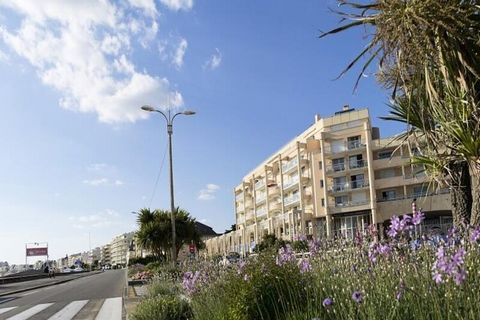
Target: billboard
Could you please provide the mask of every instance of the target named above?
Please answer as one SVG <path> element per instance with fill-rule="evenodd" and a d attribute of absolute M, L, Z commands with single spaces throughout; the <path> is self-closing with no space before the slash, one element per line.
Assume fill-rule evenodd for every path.
<path fill-rule="evenodd" d="M 26 248 L 26 256 L 48 256 L 48 247 L 36 247 L 34 248 Z"/>

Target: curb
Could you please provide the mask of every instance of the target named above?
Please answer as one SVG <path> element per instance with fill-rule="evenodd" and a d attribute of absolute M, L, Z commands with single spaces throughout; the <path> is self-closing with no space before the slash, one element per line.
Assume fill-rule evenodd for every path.
<path fill-rule="evenodd" d="M 62 280 L 56 282 L 44 284 L 32 287 L 25 288 L 11 291 L 3 293 L 0 293 L 0 297 L 6 296 L 14 294 L 21 293 L 28 291 L 37 289 L 51 286 L 64 283 L 81 278 L 91 276 L 102 272 L 96 272 L 94 273 L 85 275 L 74 278 Z"/>

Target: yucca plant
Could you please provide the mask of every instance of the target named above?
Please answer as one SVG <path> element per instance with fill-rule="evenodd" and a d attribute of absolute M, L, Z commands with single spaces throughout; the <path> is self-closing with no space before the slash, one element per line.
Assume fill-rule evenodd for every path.
<path fill-rule="evenodd" d="M 480 224 L 480 197 L 479 174 L 480 144 L 479 140 L 480 74 L 480 0 L 373 0 L 369 2 L 338 0 L 340 9 L 334 11 L 342 17 L 343 24 L 339 27 L 324 33 L 320 37 L 334 34 L 356 27 L 364 27 L 369 43 L 340 74 L 347 72 L 360 61 L 364 61 L 357 82 L 372 63 L 378 64 L 377 81 L 392 92 L 391 114 L 384 119 L 400 121 L 407 125 L 406 133 L 401 138 L 404 143 L 415 143 L 423 155 L 414 159 L 415 163 L 424 165 L 434 178 L 450 184 L 452 191 L 452 211 L 457 224 L 464 220 L 473 224 Z"/>

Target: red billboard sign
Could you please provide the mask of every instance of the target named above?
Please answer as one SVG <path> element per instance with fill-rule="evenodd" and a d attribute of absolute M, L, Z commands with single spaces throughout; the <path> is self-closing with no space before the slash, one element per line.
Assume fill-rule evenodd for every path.
<path fill-rule="evenodd" d="M 195 245 L 196 244 L 190 244 L 189 247 L 189 252 L 191 253 L 195 253 L 195 248 L 196 250 Z"/>
<path fill-rule="evenodd" d="M 48 247 L 37 247 L 35 248 L 26 248 L 26 256 L 48 256 Z"/>

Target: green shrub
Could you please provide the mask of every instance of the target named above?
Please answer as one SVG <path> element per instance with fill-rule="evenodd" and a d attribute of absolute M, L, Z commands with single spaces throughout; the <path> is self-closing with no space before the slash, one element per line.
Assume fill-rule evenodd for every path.
<path fill-rule="evenodd" d="M 147 265 L 148 264 L 154 262 L 164 261 L 164 258 L 160 257 L 159 259 L 158 257 L 151 255 L 149 255 L 145 257 L 138 257 L 130 258 L 128 263 L 128 267 L 129 266 L 137 264 Z"/>
<path fill-rule="evenodd" d="M 131 318 L 135 320 L 189 320 L 193 319 L 192 309 L 187 301 L 178 297 L 171 295 L 165 295 L 157 297 L 145 299 L 140 303 L 132 314 Z"/>
<path fill-rule="evenodd" d="M 158 278 L 154 278 L 149 284 L 147 293 L 149 298 L 152 298 L 165 295 L 174 295 L 178 293 L 178 286 L 176 285 Z"/>

